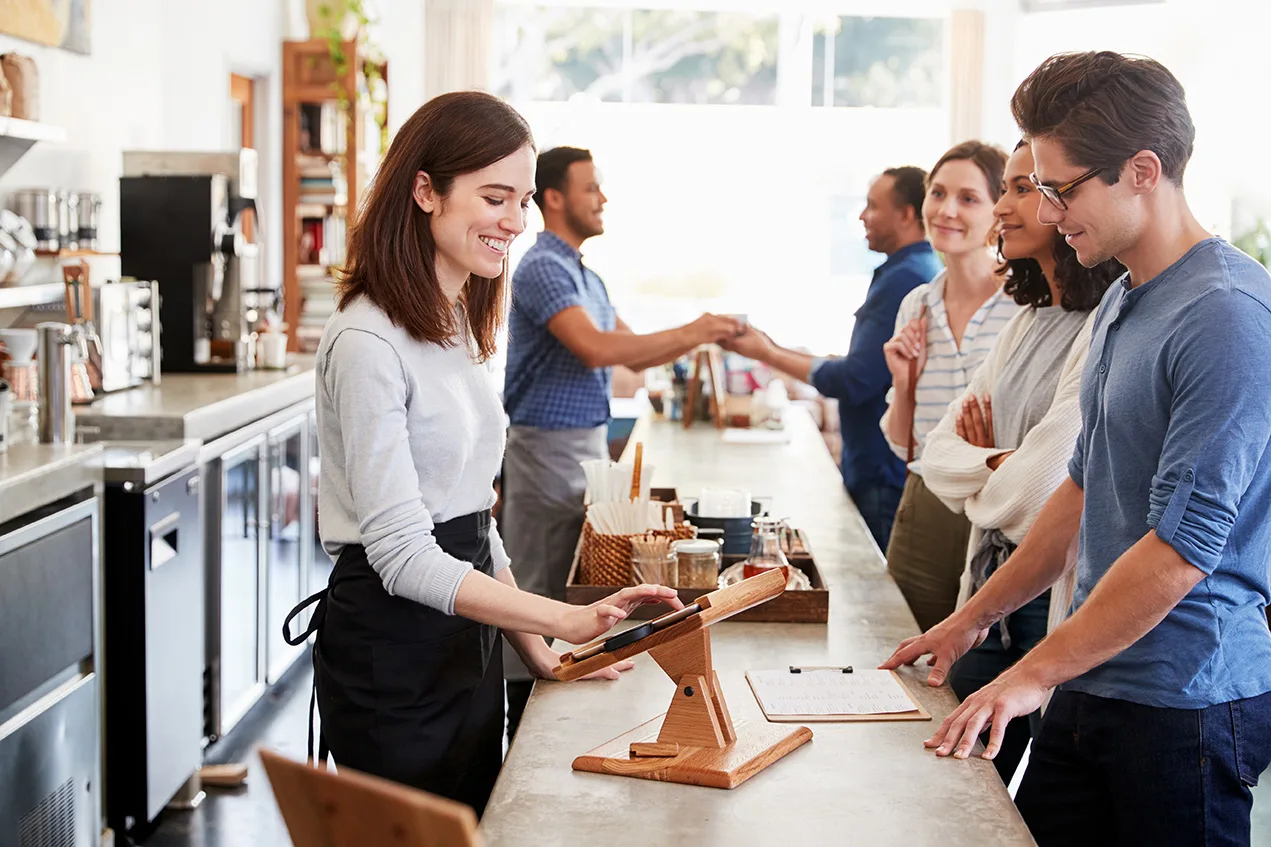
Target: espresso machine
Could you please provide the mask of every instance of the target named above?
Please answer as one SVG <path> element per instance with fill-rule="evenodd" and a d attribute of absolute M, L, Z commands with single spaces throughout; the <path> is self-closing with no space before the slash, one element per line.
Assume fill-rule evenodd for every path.
<path fill-rule="evenodd" d="M 257 217 L 257 155 L 253 149 L 230 152 L 124 152 L 124 175 L 120 181 L 121 267 L 123 275 L 158 281 L 162 291 L 159 313 L 162 369 L 167 372 L 236 372 L 255 366 L 244 292 L 260 289 L 260 251 L 246 230 L 259 233 L 259 220 L 245 226 L 246 219 Z"/>

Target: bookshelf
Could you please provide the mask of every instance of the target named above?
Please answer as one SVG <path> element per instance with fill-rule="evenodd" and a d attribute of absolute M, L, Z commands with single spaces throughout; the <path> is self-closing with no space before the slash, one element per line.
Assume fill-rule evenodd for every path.
<path fill-rule="evenodd" d="M 283 42 L 283 319 L 287 326 L 290 351 L 313 351 L 335 304 L 334 271 L 344 264 L 350 215 L 354 212 L 382 154 L 380 133 L 372 112 L 386 108 L 387 64 L 375 62 L 376 80 L 366 73 L 371 62 L 354 42 L 344 42 L 345 67 L 337 70 L 325 39 Z"/>

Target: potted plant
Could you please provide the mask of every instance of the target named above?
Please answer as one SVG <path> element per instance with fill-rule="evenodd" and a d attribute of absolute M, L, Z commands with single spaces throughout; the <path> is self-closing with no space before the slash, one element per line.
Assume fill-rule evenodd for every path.
<path fill-rule="evenodd" d="M 1234 246 L 1246 253 L 1271 271 L 1271 230 L 1264 219 L 1258 218 L 1254 226 L 1233 241 Z"/>
<path fill-rule="evenodd" d="M 387 147 L 387 125 L 386 90 L 380 69 L 383 62 L 383 53 L 370 38 L 370 31 L 375 22 L 363 0 L 306 0 L 311 37 L 326 41 L 337 80 L 343 79 L 349 70 L 349 59 L 344 48 L 345 42 L 356 41 L 363 56 L 362 72 L 367 88 L 362 94 L 379 130 L 381 151 Z M 336 82 L 337 97 L 340 107 L 349 111 L 352 120 L 354 104 L 349 102 L 343 87 Z"/>

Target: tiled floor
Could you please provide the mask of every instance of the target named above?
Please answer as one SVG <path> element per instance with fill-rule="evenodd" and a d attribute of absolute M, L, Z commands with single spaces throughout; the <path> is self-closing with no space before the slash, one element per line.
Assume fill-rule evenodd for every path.
<path fill-rule="evenodd" d="M 312 673 L 307 658 L 300 661 L 276 695 L 253 711 L 226 741 L 222 756 L 225 760 L 246 762 L 249 766 L 248 782 L 244 788 L 231 791 L 210 789 L 207 798 L 196 811 L 184 813 L 166 813 L 154 834 L 143 842 L 144 847 L 287 847 L 290 842 L 255 750 L 259 746 L 264 745 L 285 755 L 302 760 L 306 757 L 306 729 Z M 1270 771 L 1255 792 L 1251 846 L 1271 847 L 1271 775 Z"/>

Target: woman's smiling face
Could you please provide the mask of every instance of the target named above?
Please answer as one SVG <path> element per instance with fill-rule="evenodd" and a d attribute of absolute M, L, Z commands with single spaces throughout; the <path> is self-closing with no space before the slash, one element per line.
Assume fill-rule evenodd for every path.
<path fill-rule="evenodd" d="M 958 255 L 985 248 L 995 222 L 992 195 L 984 173 L 972 160 L 955 159 L 945 162 L 932 176 L 923 206 L 923 215 L 928 237 L 934 249 L 946 255 Z"/>

